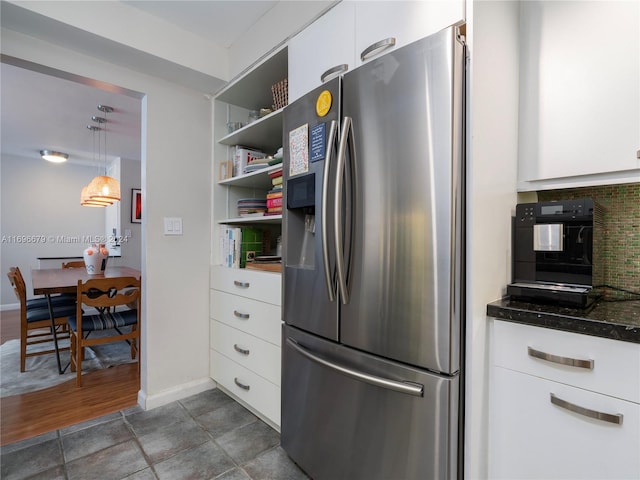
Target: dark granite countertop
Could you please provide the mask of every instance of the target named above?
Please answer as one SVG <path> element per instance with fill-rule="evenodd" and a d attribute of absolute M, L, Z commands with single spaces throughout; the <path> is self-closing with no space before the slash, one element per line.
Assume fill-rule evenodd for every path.
<path fill-rule="evenodd" d="M 590 307 L 586 309 L 578 309 L 551 305 L 530 303 L 519 301 L 512 301 L 509 297 L 487 304 L 487 315 L 502 320 L 583 334 L 636 343 L 640 343 L 640 300 L 626 301 L 597 301 Z"/>

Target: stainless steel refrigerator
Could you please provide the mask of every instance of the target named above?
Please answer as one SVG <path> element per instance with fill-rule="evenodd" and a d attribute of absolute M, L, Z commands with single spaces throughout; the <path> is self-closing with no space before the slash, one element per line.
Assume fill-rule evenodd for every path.
<path fill-rule="evenodd" d="M 285 207 L 283 217 L 284 259 L 282 401 L 281 444 L 290 457 L 313 479 L 450 479 L 461 475 L 464 301 L 465 200 L 464 109 L 465 49 L 459 26 L 454 26 L 379 57 L 324 85 L 286 107 L 284 115 L 284 173 Z"/>

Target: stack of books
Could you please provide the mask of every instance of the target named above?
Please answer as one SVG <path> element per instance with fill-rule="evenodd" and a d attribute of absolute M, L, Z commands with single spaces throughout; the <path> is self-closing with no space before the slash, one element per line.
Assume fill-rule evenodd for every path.
<path fill-rule="evenodd" d="M 243 199 L 239 199 L 237 203 L 238 209 L 238 213 L 240 217 L 244 217 L 261 216 L 266 212 L 267 208 L 267 200 L 258 198 L 247 198 Z"/>
<path fill-rule="evenodd" d="M 282 168 L 279 168 L 268 173 L 272 183 L 272 189 L 267 192 L 267 210 L 265 215 L 281 215 L 283 206 L 282 201 L 283 186 L 282 184 L 283 178 L 282 176 L 283 172 Z"/>

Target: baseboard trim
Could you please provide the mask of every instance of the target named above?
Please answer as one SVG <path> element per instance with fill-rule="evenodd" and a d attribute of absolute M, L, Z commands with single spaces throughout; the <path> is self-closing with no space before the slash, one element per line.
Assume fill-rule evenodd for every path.
<path fill-rule="evenodd" d="M 0 311 L 5 311 L 20 310 L 20 305 L 19 303 L 16 303 L 12 304 L 4 304 L 0 305 Z"/>
<path fill-rule="evenodd" d="M 215 388 L 217 385 L 213 379 L 207 377 L 173 387 L 152 395 L 148 395 L 143 389 L 138 392 L 138 404 L 145 410 L 150 410 L 193 395 Z"/>

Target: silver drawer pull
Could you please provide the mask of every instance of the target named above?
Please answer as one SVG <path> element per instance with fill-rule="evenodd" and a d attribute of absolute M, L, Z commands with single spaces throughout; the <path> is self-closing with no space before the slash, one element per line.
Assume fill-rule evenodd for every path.
<path fill-rule="evenodd" d="M 235 317 L 243 319 L 248 319 L 250 318 L 250 314 L 241 313 L 236 310 L 233 311 Z"/>
<path fill-rule="evenodd" d="M 582 359 L 576 359 L 568 357 L 564 357 L 547 353 L 528 347 L 528 354 L 529 356 L 537 358 L 554 363 L 564 365 L 580 368 L 588 369 L 592 370 L 594 367 L 595 361 L 591 359 L 586 360 Z"/>
<path fill-rule="evenodd" d="M 348 70 L 348 64 L 342 64 L 331 68 L 324 72 L 321 76 L 321 83 L 324 83 L 329 80 L 334 78 L 340 74 Z"/>
<path fill-rule="evenodd" d="M 385 50 L 392 47 L 396 44 L 396 40 L 393 36 L 388 38 L 380 41 L 373 44 L 368 47 L 361 53 L 360 57 L 362 61 L 367 59 L 372 56 L 380 50 Z"/>
<path fill-rule="evenodd" d="M 239 387 L 244 390 L 248 391 L 250 390 L 250 386 L 242 383 L 237 378 L 234 378 L 234 383 Z"/>
<path fill-rule="evenodd" d="M 551 392 L 550 395 L 550 400 L 552 404 L 570 411 L 587 417 L 618 425 L 622 425 L 623 418 L 623 414 L 612 414 L 601 412 L 583 407 L 574 404 L 559 398 Z"/>
<path fill-rule="evenodd" d="M 248 288 L 250 287 L 250 283 L 249 282 L 245 282 L 234 280 L 234 285 L 241 288 Z"/>
<path fill-rule="evenodd" d="M 236 344 L 234 344 L 234 349 L 238 352 L 244 355 L 248 355 L 250 354 L 250 350 L 241 348 Z"/>

